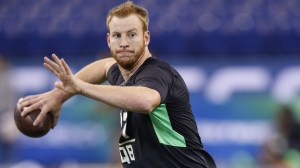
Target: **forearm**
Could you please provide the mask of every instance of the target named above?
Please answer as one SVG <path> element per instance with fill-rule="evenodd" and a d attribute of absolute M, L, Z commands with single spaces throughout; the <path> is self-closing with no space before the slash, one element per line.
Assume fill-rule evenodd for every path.
<path fill-rule="evenodd" d="M 152 89 L 140 86 L 129 86 L 125 87 L 105 85 L 96 85 L 85 83 L 82 92 L 83 95 L 91 98 L 105 103 L 118 108 L 134 112 L 144 113 L 148 113 L 152 111 L 155 107 L 159 105 L 160 101 L 160 96 L 158 92 Z"/>
<path fill-rule="evenodd" d="M 72 96 L 76 94 L 80 94 L 105 103 L 115 107 L 134 112 L 147 113 L 151 112 L 154 108 L 160 104 L 161 99 L 159 93 L 155 90 L 146 87 L 138 86 L 129 86 L 125 87 L 119 86 L 101 85 L 97 85 L 94 83 L 100 83 L 106 80 L 107 72 L 112 65 L 116 62 L 113 58 L 109 58 L 97 61 L 85 67 L 81 70 L 74 76 L 71 71 L 64 59 L 60 59 L 55 55 L 53 55 L 54 62 L 47 58 L 45 58 L 44 66 L 56 75 L 62 82 L 56 82 L 55 87 L 63 91 L 62 92 L 55 90 L 53 92 L 56 98 L 58 94 L 63 98 L 59 99 L 62 103 L 66 100 Z"/>

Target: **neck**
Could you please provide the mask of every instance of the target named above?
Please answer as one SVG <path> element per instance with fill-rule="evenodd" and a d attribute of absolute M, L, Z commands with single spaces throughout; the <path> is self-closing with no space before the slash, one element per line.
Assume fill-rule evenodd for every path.
<path fill-rule="evenodd" d="M 126 81 L 135 73 L 140 66 L 144 63 L 147 58 L 151 57 L 151 53 L 149 51 L 147 47 L 146 46 L 145 50 L 142 55 L 137 61 L 131 70 L 127 70 L 125 69 L 120 66 L 119 67 L 119 68 L 124 79 Z"/>

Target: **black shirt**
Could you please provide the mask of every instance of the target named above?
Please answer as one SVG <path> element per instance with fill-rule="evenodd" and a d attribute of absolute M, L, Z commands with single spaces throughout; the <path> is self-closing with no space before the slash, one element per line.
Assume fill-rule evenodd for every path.
<path fill-rule="evenodd" d="M 121 160 L 124 167 L 136 167 L 140 168 L 145 167 L 161 168 L 168 167 L 173 168 L 177 167 L 179 168 L 188 167 L 192 168 L 203 167 L 207 167 L 206 164 L 203 147 L 198 131 L 196 123 L 191 109 L 188 91 L 184 81 L 178 72 L 168 64 L 151 57 L 150 56 L 143 64 L 125 83 L 117 64 L 115 64 L 108 70 L 108 80 L 112 85 L 135 86 L 144 86 L 156 90 L 160 94 L 161 100 L 161 104 L 148 114 L 139 113 L 122 110 L 120 114 L 122 130 L 119 142 L 119 148 Z"/>

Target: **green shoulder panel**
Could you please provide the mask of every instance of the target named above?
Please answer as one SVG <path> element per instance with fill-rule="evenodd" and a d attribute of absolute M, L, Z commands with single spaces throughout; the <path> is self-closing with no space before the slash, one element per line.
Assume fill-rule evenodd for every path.
<path fill-rule="evenodd" d="M 182 135 L 178 133 L 172 128 L 171 124 L 165 104 L 161 104 L 161 105 L 157 107 L 150 113 L 150 117 L 157 137 L 158 137 L 159 142 L 162 144 L 179 147 L 186 147 L 186 144 L 185 139 Z"/>

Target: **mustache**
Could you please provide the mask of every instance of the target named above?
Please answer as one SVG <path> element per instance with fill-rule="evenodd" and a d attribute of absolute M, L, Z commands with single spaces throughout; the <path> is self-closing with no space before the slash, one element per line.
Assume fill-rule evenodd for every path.
<path fill-rule="evenodd" d="M 135 52 L 132 50 L 116 50 L 116 53 L 126 52 L 133 53 Z"/>

